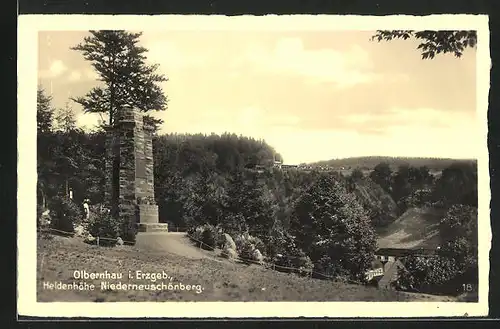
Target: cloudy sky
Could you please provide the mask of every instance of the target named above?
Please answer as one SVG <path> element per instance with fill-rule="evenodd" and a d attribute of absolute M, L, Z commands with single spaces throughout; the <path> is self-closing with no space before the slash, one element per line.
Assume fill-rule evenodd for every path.
<path fill-rule="evenodd" d="M 370 42 L 371 31 L 297 31 L 292 32 L 228 31 L 162 31 L 144 32 L 140 43 L 149 49 L 148 60 L 161 66 L 159 70 L 170 79 L 162 85 L 170 101 L 168 110 L 154 115 L 165 120 L 161 132 L 193 133 L 232 132 L 265 140 L 282 154 L 286 163 L 298 163 L 354 156 L 375 155 L 474 158 L 481 142 L 476 120 L 476 56 L 474 50 L 467 50 L 461 60 L 447 54 L 425 62 L 421 58 L 414 41 L 395 41 L 384 43 Z M 70 101 L 69 97 L 82 96 L 97 83 L 95 73 L 79 52 L 69 49 L 83 40 L 87 32 L 58 32 L 39 33 L 39 83 L 53 98 L 53 106 L 64 107 L 67 102 L 76 111 L 80 126 L 92 127 L 98 120 L 95 116 L 83 113 L 81 107 Z"/>

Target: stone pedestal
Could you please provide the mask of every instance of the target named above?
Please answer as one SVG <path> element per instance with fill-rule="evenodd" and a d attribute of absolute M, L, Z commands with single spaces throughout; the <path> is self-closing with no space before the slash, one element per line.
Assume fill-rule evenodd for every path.
<path fill-rule="evenodd" d="M 154 204 L 139 204 L 139 215 L 140 221 L 138 227 L 139 232 L 168 232 L 168 224 L 164 223 L 159 223 L 158 210 L 158 206 Z"/>

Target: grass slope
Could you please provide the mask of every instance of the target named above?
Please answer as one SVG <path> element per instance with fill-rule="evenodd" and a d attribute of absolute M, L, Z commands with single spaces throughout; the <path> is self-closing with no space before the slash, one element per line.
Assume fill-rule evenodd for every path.
<path fill-rule="evenodd" d="M 389 226 L 379 233 L 378 248 L 407 248 L 409 249 L 416 248 L 435 249 L 441 243 L 438 229 L 439 223 L 443 215 L 443 211 L 432 208 L 410 208 Z"/>
<path fill-rule="evenodd" d="M 370 287 L 300 277 L 265 269 L 259 266 L 238 264 L 227 261 L 216 261 L 210 257 L 197 259 L 161 252 L 145 251 L 135 247 L 127 247 L 107 248 L 87 245 L 75 238 L 54 237 L 53 239 L 38 239 L 37 284 L 37 298 L 38 302 L 63 301 L 97 302 L 134 301 L 456 301 L 451 297 L 445 297 L 380 290 Z M 74 281 L 72 272 L 76 270 L 84 270 L 88 272 L 122 272 L 126 278 L 128 271 L 158 272 L 165 271 L 174 278 L 172 282 L 180 282 L 186 285 L 201 285 L 204 290 L 199 294 L 193 291 L 140 291 L 136 290 L 118 291 L 100 290 L 99 280 L 85 280 L 96 285 L 97 291 L 51 290 L 43 289 L 43 282 L 61 281 L 67 283 Z M 131 280 L 124 278 L 121 282 L 147 283 L 147 280 Z"/>

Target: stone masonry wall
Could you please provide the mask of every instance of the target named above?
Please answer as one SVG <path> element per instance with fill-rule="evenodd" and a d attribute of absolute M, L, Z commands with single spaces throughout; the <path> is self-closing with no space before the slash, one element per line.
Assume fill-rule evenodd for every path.
<path fill-rule="evenodd" d="M 105 202 L 111 205 L 112 203 L 112 186 L 113 186 L 112 182 L 113 178 L 112 179 L 113 171 L 113 146 L 114 132 L 111 128 L 106 128 L 105 131 L 105 173 L 105 185 L 104 198 Z"/>
<path fill-rule="evenodd" d="M 135 145 L 135 152 L 136 156 L 135 161 L 135 177 L 136 183 L 135 188 L 136 198 L 142 198 L 147 197 L 145 182 L 146 178 L 145 167 L 144 141 L 143 118 L 142 114 L 138 111 L 134 112 L 135 127 L 134 131 Z"/>
<path fill-rule="evenodd" d="M 145 174 L 146 191 L 147 195 L 154 199 L 155 192 L 154 189 L 154 169 L 153 156 L 152 133 L 152 128 L 145 125 L 144 130 L 144 143 L 145 165 Z"/>

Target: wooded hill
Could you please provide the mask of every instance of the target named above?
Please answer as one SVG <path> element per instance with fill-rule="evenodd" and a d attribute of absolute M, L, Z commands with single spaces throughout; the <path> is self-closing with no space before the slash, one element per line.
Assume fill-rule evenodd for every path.
<path fill-rule="evenodd" d="M 454 163 L 458 162 L 463 163 L 472 163 L 476 164 L 477 160 L 473 159 L 462 159 L 440 158 L 410 157 L 400 157 L 378 156 L 366 156 L 362 157 L 353 157 L 338 159 L 334 159 L 316 162 L 307 165 L 314 166 L 329 166 L 337 169 L 338 168 L 343 167 L 346 169 L 351 169 L 358 168 L 366 170 L 372 170 L 377 165 L 382 162 L 388 163 L 393 170 L 402 165 L 408 165 L 414 167 L 420 167 L 425 166 L 431 170 L 436 170 L 440 171 Z"/>

